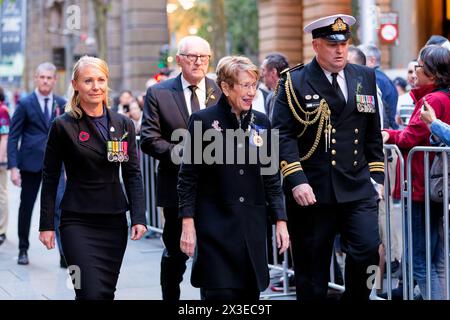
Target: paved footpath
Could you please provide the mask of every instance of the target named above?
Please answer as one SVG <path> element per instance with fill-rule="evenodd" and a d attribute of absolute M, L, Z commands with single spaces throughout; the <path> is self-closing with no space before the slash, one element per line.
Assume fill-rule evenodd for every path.
<path fill-rule="evenodd" d="M 15 187 L 9 180 L 8 184 L 9 198 L 9 219 L 7 239 L 0 247 L 0 300 L 74 300 L 74 295 L 67 269 L 59 268 L 59 253 L 58 249 L 48 250 L 40 243 L 38 236 L 39 212 L 40 207 L 39 200 L 35 203 L 30 234 L 30 248 L 28 252 L 30 264 L 25 266 L 17 264 L 18 247 L 17 224 L 18 207 L 20 202 L 20 188 Z M 116 300 L 161 300 L 161 292 L 159 283 L 160 267 L 160 260 L 163 249 L 163 245 L 159 237 L 134 241 L 129 240 L 117 286 Z M 181 287 L 181 300 L 199 300 L 200 296 L 199 289 L 192 287 L 189 280 L 191 271 L 192 259 L 187 261 L 187 268 Z M 293 295 L 288 297 L 277 297 L 281 299 L 294 299 Z M 265 293 L 273 294 L 269 289 Z"/>
<path fill-rule="evenodd" d="M 18 265 L 17 260 L 18 249 L 17 220 L 18 208 L 20 200 L 20 189 L 9 183 L 8 187 L 9 193 L 9 221 L 7 239 L 0 247 L 0 300 L 41 300 L 45 299 L 56 300 L 74 300 L 74 292 L 68 285 L 70 281 L 66 269 L 59 268 L 59 253 L 57 249 L 48 251 L 40 242 L 38 238 L 39 210 L 39 200 L 34 209 L 30 234 L 30 247 L 29 253 L 30 264 L 26 266 Z M 160 266 L 160 259 L 163 248 L 160 238 L 135 241 L 129 240 L 117 286 L 116 299 L 121 300 L 161 300 L 161 295 L 159 282 Z M 199 290 L 191 286 L 189 281 L 191 265 L 191 260 L 189 260 L 181 290 L 181 299 L 194 300 L 199 299 Z"/>

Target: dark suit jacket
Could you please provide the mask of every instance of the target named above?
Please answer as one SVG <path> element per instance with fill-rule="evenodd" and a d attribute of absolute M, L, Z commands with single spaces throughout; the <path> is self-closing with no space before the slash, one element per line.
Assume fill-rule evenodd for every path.
<path fill-rule="evenodd" d="M 40 230 L 54 230 L 53 219 L 56 191 L 61 170 L 61 164 L 64 163 L 67 176 L 66 188 L 61 205 L 62 210 L 84 213 L 123 213 L 130 209 L 132 224 L 146 224 L 142 179 L 140 169 L 136 146 L 134 125 L 130 119 L 107 109 L 108 117 L 108 127 L 116 129 L 110 135 L 112 139 L 119 139 L 128 131 L 128 137 L 123 140 L 128 142 L 129 162 L 108 162 L 107 157 L 107 148 L 106 143 L 92 121 L 84 113 L 81 119 L 72 118 L 69 114 L 65 114 L 54 121 L 50 130 L 45 156 L 43 172 L 43 185 L 41 195 L 41 211 Z M 119 178 L 119 170 L 120 166 L 126 193 L 125 197 Z M 86 141 L 79 135 L 83 132 L 89 134 Z"/>
<path fill-rule="evenodd" d="M 279 173 L 275 163 L 275 173 L 262 175 L 263 164 L 259 161 L 250 161 L 249 152 L 257 152 L 257 147 L 249 144 L 249 140 L 244 141 L 226 141 L 226 130 L 247 129 L 251 118 L 250 113 L 242 119 L 240 126 L 223 94 L 218 105 L 192 114 L 189 129 L 191 141 L 186 147 L 178 181 L 178 191 L 180 199 L 180 217 L 194 217 L 197 236 L 197 247 L 192 272 L 191 282 L 195 287 L 210 288 L 246 288 L 249 278 L 256 279 L 258 287 L 261 291 L 267 288 L 269 282 L 266 249 L 267 222 L 269 213 L 273 220 L 286 220 L 284 205 Z M 218 135 L 223 137 L 213 141 L 221 141 L 216 150 L 223 148 L 223 162 L 209 164 L 203 163 L 185 162 L 189 154 L 195 159 L 193 142 L 203 138 L 194 134 L 199 133 L 203 134 L 206 130 L 214 130 L 212 125 L 216 120 L 222 130 Z M 254 125 L 266 130 L 267 136 L 263 141 L 270 150 L 270 121 L 263 113 L 252 111 L 255 117 Z M 233 149 L 235 162 L 223 164 Z M 237 158 L 242 159 L 236 152 L 245 150 L 245 161 L 237 162 Z M 200 122 L 201 130 L 194 130 L 194 121 Z M 204 142 L 202 151 L 206 153 L 209 142 Z"/>
<path fill-rule="evenodd" d="M 36 95 L 34 92 L 19 101 L 11 121 L 7 150 L 8 158 L 8 169 L 16 167 L 21 170 L 33 172 L 39 172 L 42 168 L 46 143 L 50 125 L 45 119 Z M 64 108 L 66 100 L 58 96 L 54 95 L 54 105 L 53 103 L 51 122 L 55 117 L 64 113 Z M 18 146 L 20 140 L 20 149 Z"/>
<path fill-rule="evenodd" d="M 171 136 L 174 130 L 179 129 L 187 129 L 189 118 L 189 114 L 186 103 L 181 82 L 181 74 L 175 78 L 167 80 L 150 87 L 147 91 L 144 108 L 141 130 L 141 148 L 143 152 L 159 160 L 156 195 L 157 206 L 164 207 L 178 207 L 177 186 L 177 181 L 179 166 L 174 164 L 171 159 L 171 152 L 175 145 L 179 141 L 171 142 Z M 207 107 L 216 104 L 221 94 L 220 90 L 213 80 L 206 78 L 207 103 Z"/>
<path fill-rule="evenodd" d="M 318 203 L 350 202 L 373 197 L 375 192 L 370 177 L 382 185 L 384 181 L 383 166 L 384 158 L 377 100 L 376 81 L 374 71 L 366 67 L 352 64 L 347 64 L 344 70 L 348 91 L 348 100 L 343 110 L 339 113 L 334 107 L 339 101 L 334 89 L 315 59 L 311 63 L 290 72 L 295 93 L 303 109 L 312 112 L 321 99 L 325 99 L 329 104 L 331 111 L 331 124 L 333 129 L 331 135 L 331 148 L 325 153 L 324 132 L 321 133 L 321 138 L 316 150 L 310 158 L 296 165 L 295 163 L 310 150 L 316 137 L 319 121 L 308 127 L 302 136 L 298 137 L 305 127 L 295 119 L 287 101 L 284 79 L 282 80 L 275 103 L 272 121 L 274 128 L 279 129 L 280 139 L 280 160 L 289 170 L 282 170 L 284 177 L 283 181 L 287 197 L 292 197 L 292 188 L 303 183 L 309 183 L 314 191 Z M 359 112 L 356 105 L 356 94 L 358 90 L 361 95 L 372 96 L 375 103 L 375 113 L 369 113 Z M 295 106 L 296 112 L 304 118 L 304 114 Z M 311 105 L 309 109 L 307 103 Z"/>

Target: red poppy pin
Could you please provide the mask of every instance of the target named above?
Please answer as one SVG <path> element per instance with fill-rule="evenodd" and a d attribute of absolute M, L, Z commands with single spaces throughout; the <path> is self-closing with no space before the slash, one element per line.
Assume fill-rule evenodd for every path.
<path fill-rule="evenodd" d="M 79 134 L 79 140 L 83 142 L 87 141 L 88 140 L 90 136 L 88 135 L 90 134 L 84 131 L 81 131 Z"/>

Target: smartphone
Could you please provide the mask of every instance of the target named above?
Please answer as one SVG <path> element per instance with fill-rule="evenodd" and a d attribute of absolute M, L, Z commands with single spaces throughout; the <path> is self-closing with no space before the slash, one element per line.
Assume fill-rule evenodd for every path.
<path fill-rule="evenodd" d="M 426 100 L 424 98 L 424 103 L 422 105 L 421 109 L 422 111 L 426 111 L 425 106 L 425 104 Z"/>

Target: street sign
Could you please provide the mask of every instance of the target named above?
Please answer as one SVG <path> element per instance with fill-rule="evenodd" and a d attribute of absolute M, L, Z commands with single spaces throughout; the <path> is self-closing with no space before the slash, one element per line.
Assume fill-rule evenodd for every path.
<path fill-rule="evenodd" d="M 398 13 L 392 12 L 387 13 L 380 13 L 380 23 L 379 34 L 380 42 L 386 44 L 393 44 L 397 40 L 399 32 L 398 31 Z"/>

